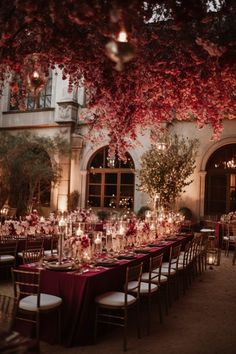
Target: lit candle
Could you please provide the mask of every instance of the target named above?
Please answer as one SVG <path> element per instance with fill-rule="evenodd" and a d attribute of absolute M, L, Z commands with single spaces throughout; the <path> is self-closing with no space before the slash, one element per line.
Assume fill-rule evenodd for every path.
<path fill-rule="evenodd" d="M 65 227 L 66 226 L 66 222 L 63 216 L 59 221 L 59 227 Z"/>
<path fill-rule="evenodd" d="M 121 225 L 119 231 L 119 235 L 124 235 L 125 231 L 124 227 Z"/>
<path fill-rule="evenodd" d="M 80 227 L 80 225 L 76 232 L 77 237 L 78 236 L 81 236 L 83 233 L 83 231 Z"/>
<path fill-rule="evenodd" d="M 150 227 L 150 230 L 153 231 L 155 230 L 155 224 L 153 222 Z"/>
<path fill-rule="evenodd" d="M 102 241 L 100 236 L 99 235 L 98 233 L 94 241 L 94 251 L 99 253 L 100 251 L 101 253 L 102 247 Z"/>

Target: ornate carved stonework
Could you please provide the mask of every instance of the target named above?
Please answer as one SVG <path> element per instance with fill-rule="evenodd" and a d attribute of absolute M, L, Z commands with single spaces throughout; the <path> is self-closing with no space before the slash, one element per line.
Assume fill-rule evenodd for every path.
<path fill-rule="evenodd" d="M 79 105 L 77 103 L 73 102 L 58 102 L 58 109 L 57 113 L 55 117 L 55 121 L 58 123 L 71 122 L 77 122 L 78 110 Z"/>

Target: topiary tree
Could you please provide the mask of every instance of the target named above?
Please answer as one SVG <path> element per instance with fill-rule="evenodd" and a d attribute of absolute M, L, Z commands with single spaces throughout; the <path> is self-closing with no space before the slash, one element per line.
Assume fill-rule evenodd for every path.
<path fill-rule="evenodd" d="M 196 139 L 190 139 L 177 136 L 176 134 L 172 136 L 170 135 L 164 134 L 160 140 L 160 144 L 154 145 L 146 152 L 145 152 L 141 158 L 141 168 L 139 174 L 140 183 L 138 187 L 142 191 L 147 193 L 153 200 L 158 194 L 160 205 L 165 206 L 173 204 L 184 188 L 193 181 L 187 178 L 193 173 L 195 166 L 195 158 L 196 156 L 198 143 Z"/>
<path fill-rule="evenodd" d="M 79 204 L 79 199 L 80 195 L 78 191 L 76 190 L 74 190 L 74 191 L 70 193 L 68 203 L 68 210 L 71 211 L 75 211 Z"/>

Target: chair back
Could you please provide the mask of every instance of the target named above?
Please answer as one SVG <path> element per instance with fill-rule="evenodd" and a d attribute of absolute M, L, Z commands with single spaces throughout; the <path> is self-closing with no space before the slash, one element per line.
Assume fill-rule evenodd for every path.
<path fill-rule="evenodd" d="M 162 254 L 150 257 L 149 264 L 149 287 L 151 287 L 151 283 L 160 284 L 161 271 L 163 258 L 163 252 Z M 149 291 L 150 293 L 150 288 Z"/>
<path fill-rule="evenodd" d="M 169 276 L 171 273 L 171 269 L 177 270 L 178 269 L 178 265 L 179 257 L 181 249 L 181 243 L 180 245 L 172 246 L 170 249 L 169 263 L 168 270 Z"/>
<path fill-rule="evenodd" d="M 44 240 L 44 236 L 36 236 L 28 235 L 27 237 L 25 249 L 37 249 L 41 248 L 43 249 Z"/>
<path fill-rule="evenodd" d="M 185 245 L 184 249 L 183 260 L 183 268 L 186 268 L 188 264 L 190 256 L 191 248 L 192 241 L 188 241 Z"/>
<path fill-rule="evenodd" d="M 8 239 L 2 239 L 0 243 L 0 265 L 1 269 L 3 267 L 15 266 L 16 264 L 17 245 L 17 241 L 13 239 L 12 240 Z M 11 260 L 10 259 L 8 260 L 7 261 L 6 256 L 13 256 Z"/>
<path fill-rule="evenodd" d="M 0 294 L 0 332 L 3 330 L 8 331 L 11 329 L 13 320 L 14 308 L 14 299 L 11 297 L 4 294 Z"/>
<path fill-rule="evenodd" d="M 37 249 L 29 249 L 23 250 L 23 264 L 33 263 L 38 262 L 42 259 L 44 252 L 45 251 L 41 248 Z"/>
<path fill-rule="evenodd" d="M 190 264 L 192 262 L 194 258 L 195 252 L 197 241 L 196 242 L 197 238 L 197 237 L 196 237 L 192 239 L 191 244 L 189 255 L 189 260 Z M 208 243 L 208 238 L 207 241 Z"/>
<path fill-rule="evenodd" d="M 16 269 L 12 269 L 12 278 L 13 282 L 14 296 L 16 303 L 17 303 L 23 298 L 30 295 L 37 295 L 37 307 L 40 307 L 40 272 L 38 271 L 28 271 Z"/>
<path fill-rule="evenodd" d="M 229 236 L 236 236 L 236 223 L 234 222 L 233 222 L 229 224 Z"/>
<path fill-rule="evenodd" d="M 127 300 L 128 294 L 129 292 L 133 294 L 135 294 L 136 298 L 139 299 L 140 291 L 140 286 L 142 270 L 143 263 L 142 262 L 137 265 L 132 266 L 128 266 L 126 270 L 126 279 L 124 288 L 125 290 L 125 307 L 127 304 Z"/>

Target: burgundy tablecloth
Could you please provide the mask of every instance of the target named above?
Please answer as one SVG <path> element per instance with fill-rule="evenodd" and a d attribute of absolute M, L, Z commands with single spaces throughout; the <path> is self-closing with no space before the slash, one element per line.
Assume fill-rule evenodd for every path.
<path fill-rule="evenodd" d="M 95 296 L 104 292 L 112 290 L 122 290 L 124 284 L 126 267 L 131 264 L 142 261 L 144 270 L 148 270 L 149 257 L 153 254 L 164 253 L 164 258 L 168 258 L 170 247 L 180 243 L 184 245 L 193 235 L 178 236 L 177 240 L 166 242 L 162 247 L 152 247 L 149 254 L 137 254 L 134 260 L 120 260 L 118 265 L 107 269 L 102 269 L 98 272 L 93 271 L 80 274 L 79 271 L 63 272 L 42 269 L 41 278 L 41 291 L 50 294 L 59 296 L 63 299 L 62 314 L 62 343 L 66 346 L 72 346 L 93 343 L 93 335 L 95 306 L 94 301 Z M 42 322 L 41 331 L 42 339 L 51 343 L 56 342 L 56 324 L 51 316 L 47 321 Z M 25 265 L 20 268 L 34 269 L 37 267 L 33 265 Z"/>

